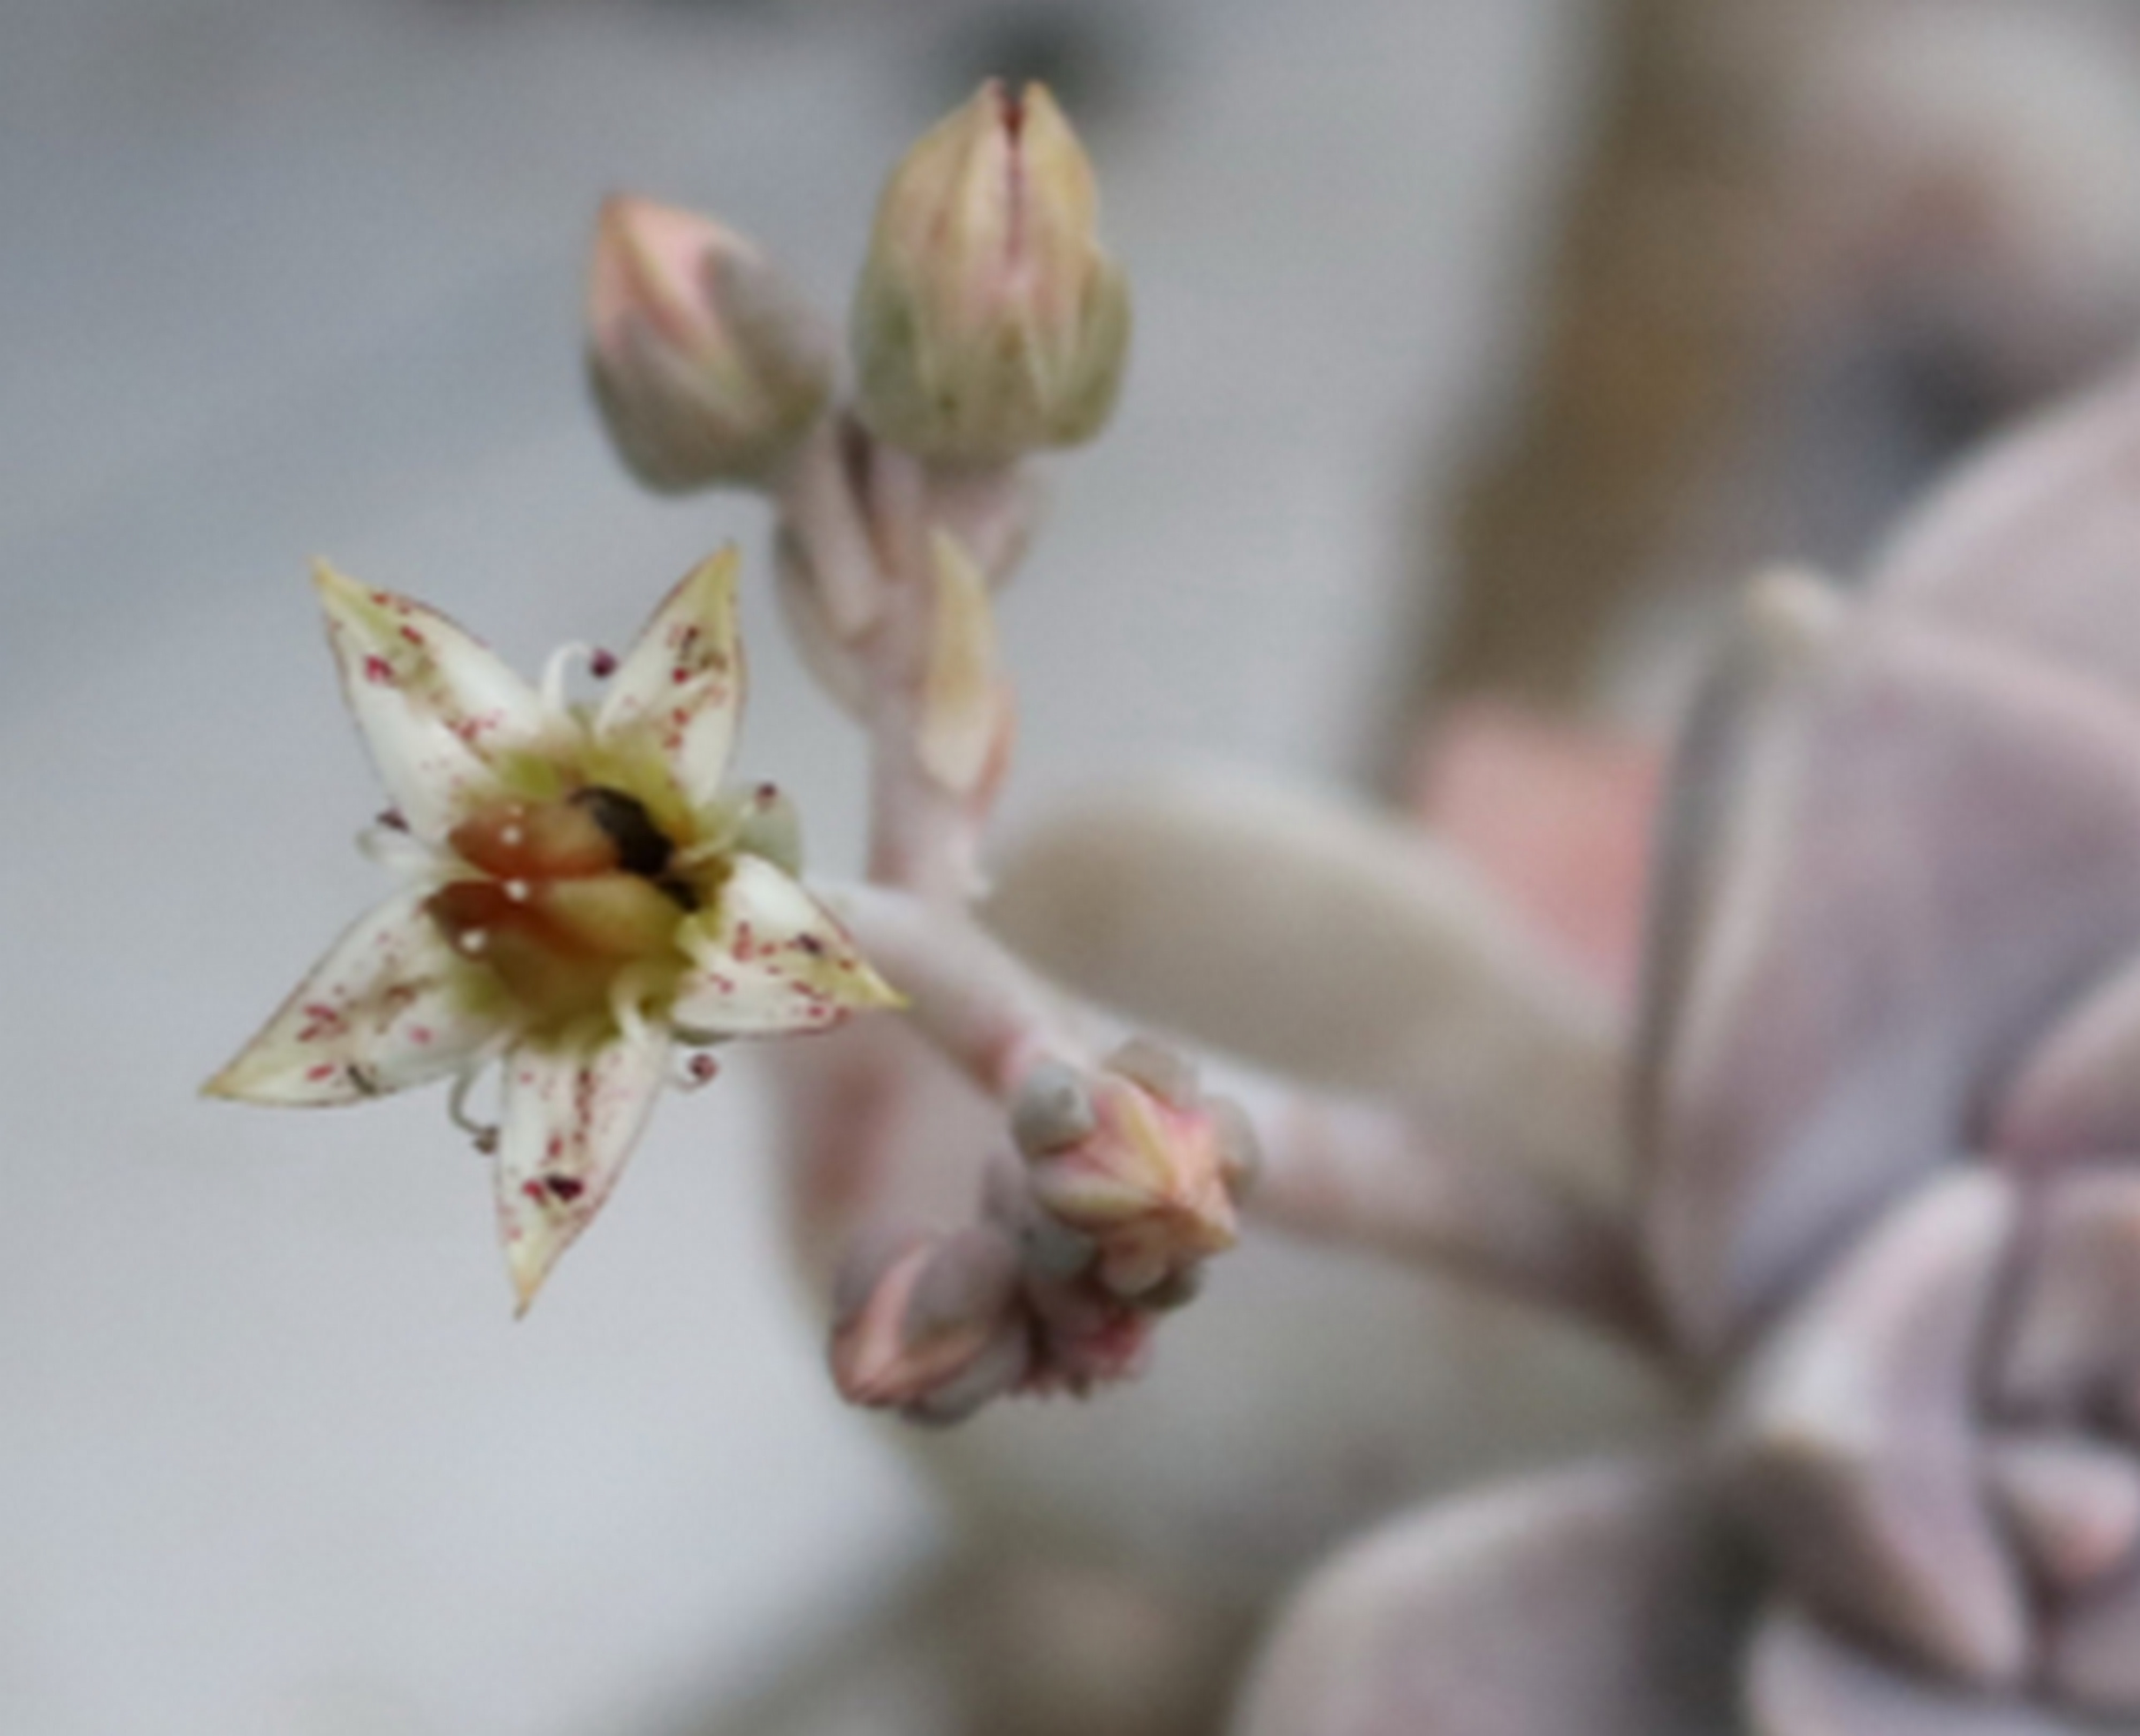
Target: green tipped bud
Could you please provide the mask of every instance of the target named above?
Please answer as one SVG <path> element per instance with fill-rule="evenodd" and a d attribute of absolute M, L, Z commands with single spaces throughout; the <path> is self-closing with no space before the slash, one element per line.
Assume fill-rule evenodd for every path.
<path fill-rule="evenodd" d="M 1016 97 L 993 81 L 915 144 L 887 183 L 855 304 L 853 331 L 861 419 L 879 439 L 932 459 L 963 463 L 999 463 L 1034 449 L 1079 444 L 1098 433 L 1113 408 L 1126 360 L 1131 321 L 1126 280 L 1096 240 L 1097 192 L 1090 161 L 1047 90 L 1033 84 Z"/>
<path fill-rule="evenodd" d="M 587 305 L 588 360 L 594 393 L 619 454 L 640 480 L 657 492 L 681 493 L 722 483 L 756 483 L 793 449 L 825 411 L 834 371 L 831 334 L 812 308 L 754 245 L 706 218 L 639 199 L 616 195 L 605 202 L 599 218 Z"/>

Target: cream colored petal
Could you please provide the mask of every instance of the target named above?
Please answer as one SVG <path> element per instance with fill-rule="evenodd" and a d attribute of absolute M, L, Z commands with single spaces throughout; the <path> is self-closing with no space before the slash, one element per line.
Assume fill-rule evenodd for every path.
<path fill-rule="evenodd" d="M 500 1231 L 520 1312 L 524 1312 L 558 1258 L 599 1212 L 642 1132 L 662 1083 L 670 1044 L 660 1027 L 642 1027 L 631 1032 L 520 1043 L 505 1057 L 503 1121 L 496 1174 Z"/>
<path fill-rule="evenodd" d="M 744 664 L 736 624 L 737 554 L 731 547 L 707 559 L 678 584 L 654 614 L 616 671 L 595 718 L 596 738 L 623 748 L 643 740 L 661 757 L 687 804 L 701 808 L 714 801 L 729 764 L 745 692 Z"/>
<path fill-rule="evenodd" d="M 347 702 L 390 798 L 419 838 L 439 842 L 473 803 L 498 789 L 498 764 L 505 757 L 537 747 L 554 724 L 537 692 L 479 641 L 444 616 L 407 597 L 366 586 L 321 562 L 314 575 Z"/>
<path fill-rule="evenodd" d="M 343 935 L 239 1055 L 204 1087 L 209 1095 L 256 1103 L 296 1106 L 341 1106 L 418 1085 L 457 1072 L 500 1033 L 502 1012 L 493 984 L 453 951 L 422 908 L 425 892 L 412 888 L 376 908 Z"/>
<path fill-rule="evenodd" d="M 686 925 L 685 943 L 695 966 L 675 1000 L 671 1018 L 684 1031 L 714 1036 L 778 1034 L 829 1029 L 858 1011 L 902 1005 L 902 999 L 863 959 L 847 932 L 800 884 L 762 858 L 738 855 L 715 906 Z"/>

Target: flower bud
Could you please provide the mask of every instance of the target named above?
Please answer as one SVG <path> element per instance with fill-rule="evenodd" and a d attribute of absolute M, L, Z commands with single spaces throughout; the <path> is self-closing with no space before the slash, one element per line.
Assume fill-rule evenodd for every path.
<path fill-rule="evenodd" d="M 836 1384 L 850 1403 L 898 1411 L 913 1421 L 940 1425 L 955 1423 L 1016 1385 L 1027 1371 L 1027 1336 L 1020 1303 L 1017 1253 L 1009 1240 L 995 1228 L 972 1226 L 945 1236 L 889 1236 L 866 1238 L 851 1251 L 837 1280 L 831 1361 Z"/>
<path fill-rule="evenodd" d="M 636 198 L 612 196 L 599 216 L 587 308 L 589 367 L 593 391 L 613 441 L 629 468 L 651 489 L 682 493 L 719 483 L 754 483 L 795 447 L 826 409 L 832 378 L 832 336 L 816 312 L 753 244 L 707 218 Z"/>
<path fill-rule="evenodd" d="M 1094 1243 L 1101 1283 L 1118 1297 L 1140 1297 L 1168 1286 L 1201 1261 L 1232 1246 L 1237 1232 L 1233 1194 L 1241 1166 L 1235 1149 L 1240 1118 L 1200 1091 L 1189 1064 L 1155 1043 L 1130 1043 L 1094 1072 L 1082 1078 L 1058 1063 L 1043 1060 L 1028 1074 L 1014 1106 L 1013 1134 L 1028 1162 L 1035 1203 L 1059 1225 Z"/>
<path fill-rule="evenodd" d="M 994 80 L 913 146 L 886 187 L 855 305 L 853 329 L 861 418 L 878 438 L 926 457 L 958 464 L 999 463 L 1038 448 L 1077 444 L 1097 434 L 1113 407 L 1126 354 L 1131 316 L 1125 280 L 1096 240 L 1097 192 L 1089 160 L 1050 95 L 1038 84 L 1014 96 Z"/>

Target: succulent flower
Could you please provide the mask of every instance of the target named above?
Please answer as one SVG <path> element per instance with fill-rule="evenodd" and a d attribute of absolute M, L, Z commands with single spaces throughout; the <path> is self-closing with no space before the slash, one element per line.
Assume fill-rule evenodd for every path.
<path fill-rule="evenodd" d="M 813 307 L 753 243 L 707 218 L 642 199 L 618 195 L 606 201 L 598 218 L 586 311 L 589 379 L 611 437 L 627 466 L 650 489 L 676 493 L 721 483 L 762 482 L 825 414 L 833 379 L 832 336 Z"/>
<path fill-rule="evenodd" d="M 955 465 L 999 463 L 1036 449 L 1078 444 L 1096 435 L 1112 412 L 1126 358 L 1131 320 L 1126 280 L 1097 240 L 1097 191 L 1086 154 L 1045 86 L 1033 84 L 1016 94 L 990 80 L 969 102 L 923 136 L 893 173 L 883 195 L 852 312 L 861 418 L 880 439 Z"/>
<path fill-rule="evenodd" d="M 317 580 L 346 697 L 393 805 L 380 840 L 409 882 L 343 936 L 235 1059 L 205 1086 L 211 1095 L 269 1105 L 338 1106 L 451 1076 L 456 1119 L 470 1081 L 493 1060 L 501 1063 L 500 1123 L 474 1130 L 495 1153 L 498 1209 L 509 1271 L 523 1310 L 559 1256 L 606 1202 L 680 1046 L 699 1049 L 728 1037 L 825 1031 L 859 1011 L 898 1003 L 836 922 L 795 880 L 793 819 L 772 787 L 723 794 L 745 681 L 735 625 L 734 557 L 712 557 L 679 583 L 610 674 L 599 705 L 567 705 L 562 691 L 571 649 L 555 658 L 539 691 L 451 620 L 410 598 L 365 586 L 322 566 Z M 699 1053 L 685 1068 L 689 1080 L 708 1076 L 711 1057 Z"/>
<path fill-rule="evenodd" d="M 1987 459 L 1902 540 L 1861 601 L 1786 579 L 1762 586 L 1693 715 L 1661 836 L 1637 1091 L 1641 1176 L 1634 1233 L 1668 1341 L 1708 1412 L 1698 1452 L 1533 1479 L 1413 1518 L 1359 1545 L 1310 1585 L 1267 1656 L 1242 1724 L 1250 1736 L 1425 1729 L 1454 1736 L 2071 1736 L 2140 1726 L 2140 642 L 2132 630 L 2140 547 L 2126 485 L 2140 385 L 2132 376 Z"/>

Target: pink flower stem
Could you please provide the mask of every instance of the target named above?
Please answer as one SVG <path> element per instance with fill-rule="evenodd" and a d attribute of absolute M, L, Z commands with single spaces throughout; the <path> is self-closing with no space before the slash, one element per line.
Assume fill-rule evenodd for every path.
<path fill-rule="evenodd" d="M 1094 1020 L 1016 959 L 967 915 L 924 896 L 871 884 L 820 889 L 874 966 L 910 998 L 910 1023 L 980 1090 L 1007 1104 L 1033 1063 L 1043 1056 L 1085 1066 L 1096 1050 L 1085 1032 Z"/>
<path fill-rule="evenodd" d="M 1477 1156 L 1462 1141 L 1444 1142 L 1398 1112 L 1302 1095 L 1263 1113 L 1244 1087 L 1221 1079 L 1218 1087 L 1250 1106 L 1263 1137 L 1265 1168 L 1248 1209 L 1263 1224 L 1307 1238 L 1458 1275 L 1509 1297 L 1558 1312 L 1661 1361 L 1666 1351 L 1626 1224 L 1528 1165 Z"/>
<path fill-rule="evenodd" d="M 1243 1069 L 1206 1059 L 1198 1067 L 1207 1089 L 1240 1103 L 1257 1130 L 1264 1155 L 1264 1173 L 1244 1203 L 1249 1216 L 1269 1228 L 1411 1264 L 1452 1272 L 1511 1297 L 1574 1317 L 1580 1323 L 1653 1353 L 1662 1349 L 1627 1227 L 1608 1211 L 1524 1163 L 1473 1157 L 1465 1142 L 1436 1140 L 1408 1116 L 1341 1099 L 1288 1091 Z M 1008 1105 L 1032 1063 L 1044 1057 L 1082 1063 L 1110 1037 L 1104 1018 L 1053 990 L 964 915 L 894 890 L 858 885 L 831 890 L 827 896 L 869 957 L 912 998 L 913 1027 L 979 1088 Z"/>
<path fill-rule="evenodd" d="M 874 440 L 852 422 L 835 418 L 805 445 L 778 484 L 783 532 L 804 556 L 818 619 L 842 662 L 850 702 L 871 738 L 870 879 L 949 905 L 967 903 L 979 891 L 979 842 L 1000 787 L 998 775 L 971 792 L 946 787 L 920 753 L 923 694 L 935 619 L 931 539 L 940 529 L 955 535 L 991 581 L 1000 581 L 1023 550 L 1031 503 L 1030 486 L 1016 468 L 943 470 Z"/>

